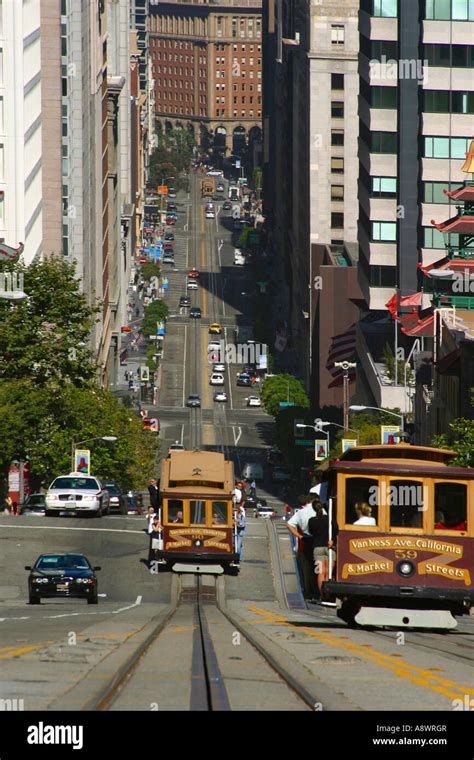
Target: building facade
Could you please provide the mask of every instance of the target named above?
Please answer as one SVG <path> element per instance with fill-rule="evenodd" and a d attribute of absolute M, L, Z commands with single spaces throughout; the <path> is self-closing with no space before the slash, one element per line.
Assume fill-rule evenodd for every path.
<path fill-rule="evenodd" d="M 0 240 L 9 246 L 17 248 L 20 242 L 24 244 L 23 258 L 27 264 L 43 253 L 43 225 L 42 158 L 43 154 L 42 131 L 40 6 L 39 0 L 3 0 L 0 4 Z"/>
<path fill-rule="evenodd" d="M 430 305 L 430 296 L 422 290 L 420 267 L 427 267 L 443 257 L 445 244 L 459 245 L 459 236 L 455 231 L 446 238 L 431 220 L 453 216 L 455 200 L 448 194 L 460 186 L 464 178 L 461 167 L 472 136 L 474 107 L 474 63 L 472 39 L 474 5 L 465 0 L 362 0 L 360 17 L 360 84 L 359 107 L 360 128 L 359 149 L 359 281 L 364 299 L 358 341 L 361 365 L 357 380 L 358 400 L 378 406 L 397 406 L 404 411 L 410 408 L 409 391 L 402 376 L 389 377 L 381 357 L 387 344 L 401 358 L 409 355 L 416 335 L 429 338 L 423 348 L 430 348 L 430 337 L 415 331 L 399 329 L 386 310 L 386 304 L 396 295 L 395 313 L 406 315 L 419 294 L 421 308 Z"/>
<path fill-rule="evenodd" d="M 233 150 L 240 147 L 247 137 L 260 136 L 262 109 L 262 0 L 226 0 L 218 3 L 169 0 L 150 5 L 150 52 L 155 83 L 155 115 L 164 126 L 180 124 L 194 131 L 195 137 L 199 138 L 198 128 L 205 130 L 214 138 L 214 145 Z"/>
<path fill-rule="evenodd" d="M 331 343 L 331 328 L 324 329 L 317 315 L 324 300 L 324 275 L 328 276 L 327 286 L 357 299 L 358 289 L 353 277 L 355 270 L 353 256 L 344 254 L 344 247 L 356 243 L 358 210 L 356 205 L 358 171 L 357 150 L 358 129 L 357 108 L 358 84 L 358 1 L 346 0 L 338 3 L 295 0 L 269 1 L 264 12 L 264 110 L 263 120 L 264 192 L 264 211 L 271 233 L 272 246 L 278 265 L 289 332 L 298 360 L 298 371 L 316 403 L 323 404 L 343 396 L 341 387 L 328 394 L 321 384 L 326 375 L 325 366 Z M 354 322 L 354 305 L 342 296 L 333 309 L 338 313 L 331 327 L 340 334 Z M 324 262 L 335 261 L 330 254 L 339 254 L 352 271 L 349 276 L 337 265 L 323 271 Z M 342 276 L 345 284 L 338 288 L 337 281 Z"/>

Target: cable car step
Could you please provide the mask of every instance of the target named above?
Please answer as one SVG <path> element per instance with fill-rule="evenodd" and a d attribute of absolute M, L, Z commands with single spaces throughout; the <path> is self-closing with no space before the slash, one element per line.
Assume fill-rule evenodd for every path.
<path fill-rule="evenodd" d="M 420 628 L 453 629 L 457 627 L 457 621 L 453 616 L 449 610 L 427 610 L 369 607 L 362 607 L 355 616 L 355 622 L 362 626 L 391 626 L 399 628 Z"/>
<path fill-rule="evenodd" d="M 203 563 L 202 564 L 196 563 L 184 562 L 182 563 L 175 563 L 172 567 L 173 572 L 179 573 L 208 574 L 224 574 L 224 568 L 220 565 L 207 564 Z"/>

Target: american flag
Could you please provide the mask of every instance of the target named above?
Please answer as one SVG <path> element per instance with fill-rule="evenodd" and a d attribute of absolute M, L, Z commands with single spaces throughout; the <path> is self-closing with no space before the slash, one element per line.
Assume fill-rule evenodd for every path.
<path fill-rule="evenodd" d="M 132 348 L 136 348 L 140 345 L 145 341 L 145 336 L 142 330 L 140 330 L 133 334 L 132 344 L 131 342 Z"/>
<path fill-rule="evenodd" d="M 343 370 L 339 367 L 335 367 L 335 362 L 349 361 L 353 361 L 355 356 L 356 342 L 356 327 L 355 322 L 347 332 L 331 337 L 332 342 L 329 350 L 326 368 L 334 378 L 328 387 L 331 388 L 342 384 L 343 380 Z M 355 370 L 349 370 L 349 380 L 355 380 Z"/>

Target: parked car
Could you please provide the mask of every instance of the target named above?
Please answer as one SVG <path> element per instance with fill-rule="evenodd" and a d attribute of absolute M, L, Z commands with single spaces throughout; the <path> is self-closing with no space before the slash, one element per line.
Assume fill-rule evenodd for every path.
<path fill-rule="evenodd" d="M 246 259 L 244 255 L 240 249 L 235 249 L 234 252 L 234 265 L 240 266 L 244 266 L 246 262 Z"/>
<path fill-rule="evenodd" d="M 162 260 L 164 264 L 165 263 L 174 265 L 175 264 L 175 260 L 173 252 L 165 252 Z"/>
<path fill-rule="evenodd" d="M 242 472 L 242 478 L 247 481 L 251 482 L 253 480 L 258 481 L 262 481 L 264 477 L 263 467 L 257 463 L 245 463 Z"/>
<path fill-rule="evenodd" d="M 64 513 L 75 515 L 84 514 L 94 515 L 100 517 L 108 512 L 109 506 L 109 496 L 108 492 L 97 478 L 77 473 L 71 473 L 67 476 L 59 476 L 51 484 L 46 495 L 46 516 Z"/>
<path fill-rule="evenodd" d="M 265 499 L 261 501 L 261 502 L 257 504 L 256 508 L 254 510 L 254 518 L 262 518 L 271 519 L 276 517 L 277 513 L 272 506 L 267 506 Z"/>
<path fill-rule="evenodd" d="M 215 351 L 219 352 L 221 348 L 221 344 L 219 341 L 213 340 L 208 343 L 207 350 L 208 353 L 211 353 Z"/>
<path fill-rule="evenodd" d="M 175 225 L 176 223 L 176 218 L 174 217 L 167 217 L 166 220 L 166 225 Z"/>
<path fill-rule="evenodd" d="M 187 406 L 193 408 L 202 406 L 201 405 L 200 398 L 198 394 L 190 394 L 188 397 L 186 404 Z"/>
<path fill-rule="evenodd" d="M 46 508 L 46 494 L 34 493 L 26 497 L 20 508 L 20 513 L 22 514 L 34 516 L 44 516 Z"/>
<path fill-rule="evenodd" d="M 109 512 L 116 511 L 122 514 L 127 514 L 127 510 L 126 499 L 119 485 L 113 480 L 103 479 L 101 481 L 104 487 L 109 492 Z"/>
<path fill-rule="evenodd" d="M 174 241 L 175 237 L 173 233 L 169 231 L 167 231 L 164 236 L 164 240 L 167 241 Z"/>
<path fill-rule="evenodd" d="M 251 387 L 252 383 L 250 378 L 247 374 L 246 376 L 238 376 L 237 379 L 237 386 L 242 387 Z"/>
<path fill-rule="evenodd" d="M 232 209 L 232 204 L 230 201 L 226 200 L 223 204 L 223 207 L 222 205 L 223 210 L 227 211 Z"/>
<path fill-rule="evenodd" d="M 35 605 L 40 604 L 42 598 L 70 597 L 87 599 L 88 604 L 98 604 L 98 585 L 95 573 L 101 569 L 98 565 L 93 568 L 84 554 L 68 553 L 66 554 L 44 554 L 40 555 L 33 566 L 25 566 L 25 570 L 29 570 L 28 585 L 29 603 Z"/>
<path fill-rule="evenodd" d="M 221 372 L 221 373 L 225 372 L 227 367 L 225 363 L 223 362 L 214 362 L 212 368 L 214 372 Z"/>

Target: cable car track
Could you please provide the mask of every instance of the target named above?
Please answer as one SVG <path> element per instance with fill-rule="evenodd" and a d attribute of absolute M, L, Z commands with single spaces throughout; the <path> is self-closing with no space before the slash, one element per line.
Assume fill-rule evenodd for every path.
<path fill-rule="evenodd" d="M 235 692 L 236 681 L 254 682 L 256 662 L 268 669 L 265 680 L 272 692 L 276 685 L 297 702 L 295 709 L 313 709 L 318 697 L 308 691 L 305 685 L 300 683 L 257 642 L 251 632 L 243 631 L 232 615 L 227 612 L 220 599 L 222 592 L 222 578 L 196 576 L 186 576 L 187 586 L 181 576 L 176 576 L 174 603 L 171 610 L 146 640 L 139 650 L 135 651 L 119 675 L 115 675 L 94 699 L 88 702 L 82 709 L 103 711 L 122 709 L 123 700 L 131 700 L 134 705 L 140 704 L 141 692 L 141 678 L 146 678 L 147 688 L 155 673 L 159 710 L 174 709 L 163 704 L 170 686 L 167 664 L 163 662 L 163 669 L 167 674 L 165 686 L 161 674 L 157 668 L 157 654 L 165 644 L 164 638 L 174 636 L 185 628 L 192 629 L 192 654 L 190 668 L 184 675 L 178 666 L 174 683 L 177 688 L 189 693 L 189 710 L 194 711 L 229 711 L 233 709 L 228 685 L 232 683 Z M 229 655 L 229 637 L 243 637 L 239 642 L 238 657 Z M 235 666 L 228 660 L 240 660 L 238 676 L 228 674 Z M 257 705 L 248 704 L 247 709 L 258 709 Z M 166 692 L 161 697 L 160 687 Z M 94 678 L 93 670 L 90 677 Z"/>

